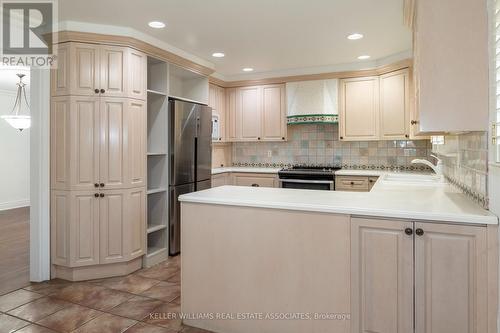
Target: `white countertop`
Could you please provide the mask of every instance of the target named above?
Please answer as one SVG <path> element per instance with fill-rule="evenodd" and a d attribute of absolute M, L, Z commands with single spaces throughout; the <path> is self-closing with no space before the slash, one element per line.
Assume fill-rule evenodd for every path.
<path fill-rule="evenodd" d="M 450 184 L 431 185 L 415 185 L 392 183 L 385 183 L 378 180 L 371 192 L 354 192 L 307 190 L 256 187 L 223 186 L 180 196 L 179 200 L 183 202 L 256 207 L 319 212 L 403 219 L 455 222 L 474 224 L 498 224 L 498 217 L 473 202 Z"/>
<path fill-rule="evenodd" d="M 274 168 L 252 167 L 222 167 L 220 168 L 213 168 L 212 171 L 212 175 L 224 173 L 234 172 L 245 173 L 264 173 L 277 174 L 278 172 L 281 168 Z"/>

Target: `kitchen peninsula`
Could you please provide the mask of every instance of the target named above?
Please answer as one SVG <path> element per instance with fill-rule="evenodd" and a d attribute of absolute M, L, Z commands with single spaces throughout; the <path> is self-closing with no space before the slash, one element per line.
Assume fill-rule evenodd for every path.
<path fill-rule="evenodd" d="M 498 218 L 474 203 L 446 182 L 425 184 L 400 174 L 383 173 L 370 192 L 315 191 L 291 189 L 224 186 L 181 196 L 182 216 L 182 313 L 226 313 L 224 314 L 260 313 L 264 318 L 247 320 L 243 326 L 235 319 L 219 320 L 187 319 L 186 324 L 218 332 L 315 332 L 406 331 L 413 329 L 413 312 L 416 326 L 438 332 L 489 332 L 496 325 L 497 237 Z M 290 320 L 265 320 L 269 314 L 289 316 Z M 291 314 L 306 315 L 299 319 Z"/>

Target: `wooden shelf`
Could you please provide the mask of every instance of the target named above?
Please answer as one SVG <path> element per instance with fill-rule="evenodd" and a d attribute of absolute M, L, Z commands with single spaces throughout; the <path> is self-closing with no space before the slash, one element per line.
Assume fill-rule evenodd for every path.
<path fill-rule="evenodd" d="M 163 156 L 167 154 L 166 152 L 149 152 L 148 151 L 147 156 Z"/>
<path fill-rule="evenodd" d="M 160 225 L 153 225 L 149 227 L 148 226 L 147 232 L 148 234 L 161 230 L 166 229 L 167 227 L 166 225 L 162 225 L 158 224 Z"/>
<path fill-rule="evenodd" d="M 157 188 L 155 189 L 148 189 L 147 192 L 148 195 L 157 193 L 166 192 L 166 188 Z"/>

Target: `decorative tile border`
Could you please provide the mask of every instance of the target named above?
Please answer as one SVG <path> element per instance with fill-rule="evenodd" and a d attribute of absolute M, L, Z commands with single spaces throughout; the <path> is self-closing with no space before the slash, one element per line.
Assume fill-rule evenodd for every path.
<path fill-rule="evenodd" d="M 330 114 L 313 114 L 309 115 L 299 115 L 287 116 L 287 124 L 289 125 L 306 124 L 323 123 L 327 123 L 334 124 L 338 123 L 338 115 Z"/>
<path fill-rule="evenodd" d="M 487 210 L 489 209 L 489 198 L 483 194 L 476 192 L 470 187 L 462 183 L 455 179 L 445 175 L 446 180 L 451 184 L 457 188 L 470 199 L 481 206 L 483 208 Z"/>
<path fill-rule="evenodd" d="M 233 163 L 233 167 L 245 167 L 268 168 L 282 168 L 295 166 L 314 167 L 337 168 L 349 169 L 358 170 L 383 170 L 406 171 L 429 171 L 430 169 L 425 166 L 402 166 L 388 166 L 366 165 L 350 165 L 346 164 L 342 165 L 328 164 L 292 164 L 283 162 L 269 163 L 245 162 L 237 162 Z"/>

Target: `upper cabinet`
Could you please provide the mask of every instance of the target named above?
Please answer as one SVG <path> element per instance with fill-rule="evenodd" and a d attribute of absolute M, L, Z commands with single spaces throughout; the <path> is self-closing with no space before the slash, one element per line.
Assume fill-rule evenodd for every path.
<path fill-rule="evenodd" d="M 77 43 L 66 43 L 58 47 L 61 55 L 58 59 L 58 67 L 52 77 L 52 96 L 76 95 L 85 96 L 126 97 L 146 100 L 146 82 L 147 59 L 144 53 L 125 47 Z"/>
<path fill-rule="evenodd" d="M 420 119 L 412 119 L 418 128 L 415 132 L 439 132 L 484 131 L 488 128 L 489 91 L 488 66 L 488 13 L 486 0 L 420 0 L 415 2 L 413 25 L 414 33 L 414 57 L 416 104 Z"/>
<path fill-rule="evenodd" d="M 340 112 L 339 116 L 340 126 L 340 139 L 348 141 L 351 140 L 379 140 L 379 81 L 378 77 L 366 77 L 362 78 L 344 79 L 340 81 Z"/>
<path fill-rule="evenodd" d="M 340 108 L 339 118 L 340 128 L 340 139 L 346 141 L 391 140 L 406 139 L 410 138 L 410 113 L 411 109 L 409 69 L 405 68 L 379 76 L 344 79 L 340 80 L 339 94 Z"/>
<path fill-rule="evenodd" d="M 226 98 L 225 89 L 216 85 L 210 84 L 209 89 L 209 105 L 212 109 L 212 111 L 214 126 L 218 126 L 218 131 L 213 131 L 216 135 L 211 139 L 218 142 L 223 142 L 227 141 L 227 129 L 226 102 Z"/>
<path fill-rule="evenodd" d="M 228 137 L 229 141 L 282 141 L 286 140 L 286 115 L 285 88 L 283 84 L 276 85 L 254 86 L 227 89 L 226 94 L 226 110 L 228 119 Z"/>

